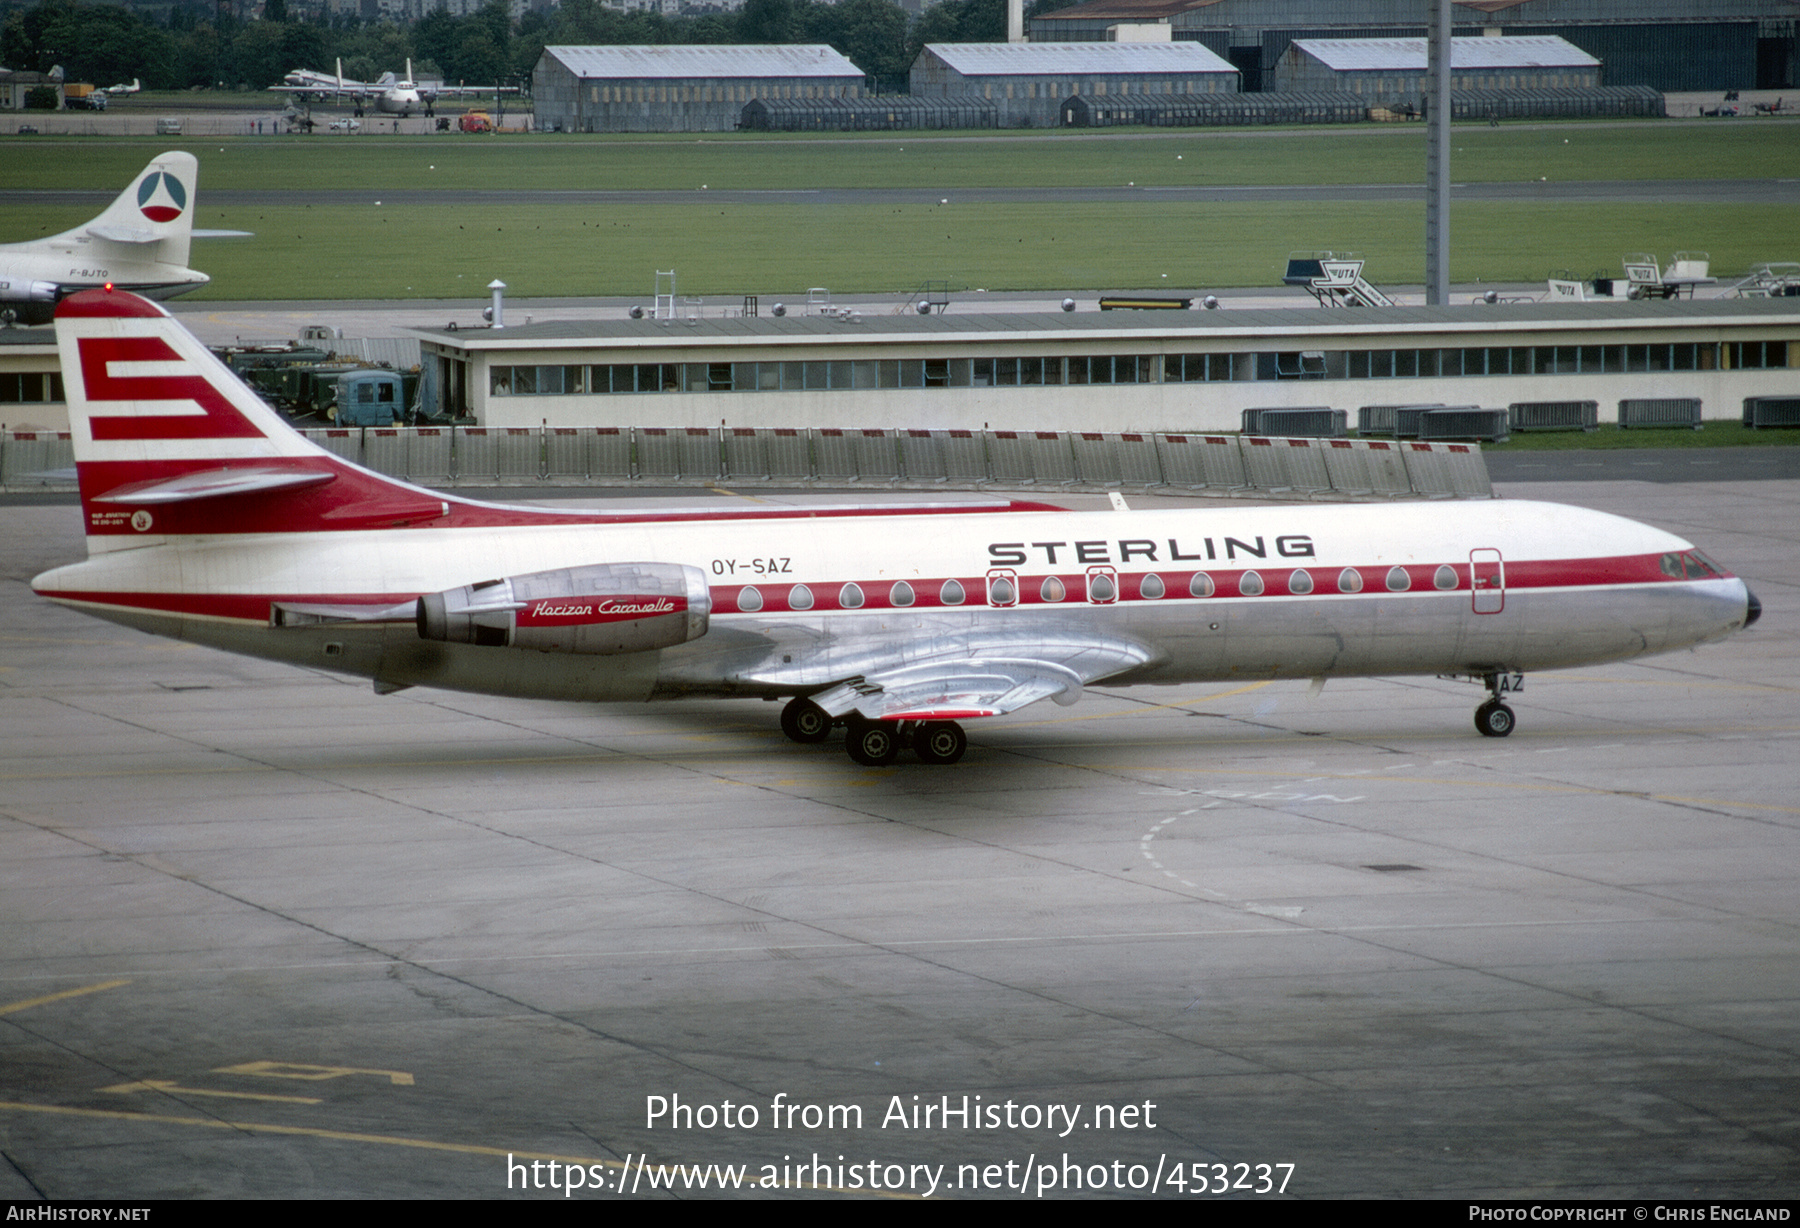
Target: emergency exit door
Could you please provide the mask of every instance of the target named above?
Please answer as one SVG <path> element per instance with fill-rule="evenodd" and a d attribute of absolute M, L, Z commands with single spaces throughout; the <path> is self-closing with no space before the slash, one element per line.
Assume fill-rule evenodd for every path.
<path fill-rule="evenodd" d="M 1475 614 L 1494 614 L 1503 611 L 1505 599 L 1505 581 L 1503 561 L 1499 550 L 1483 548 L 1470 551 L 1470 565 L 1472 588 L 1472 609 Z"/>

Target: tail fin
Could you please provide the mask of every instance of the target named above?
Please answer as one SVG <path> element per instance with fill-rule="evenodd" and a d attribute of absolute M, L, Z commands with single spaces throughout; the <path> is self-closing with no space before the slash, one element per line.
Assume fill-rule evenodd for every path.
<path fill-rule="evenodd" d="M 298 434 L 158 304 L 122 291 L 88 290 L 66 297 L 57 308 L 55 322 L 90 553 L 126 549 L 181 535 L 300 532 L 395 527 L 440 521 L 450 506 L 428 491 L 387 478 L 335 457 Z"/>
<path fill-rule="evenodd" d="M 189 153 L 173 151 L 158 155 L 97 219 L 48 241 L 97 241 L 122 247 L 121 257 L 135 262 L 148 261 L 186 267 L 189 259 L 197 177 L 197 159 Z"/>

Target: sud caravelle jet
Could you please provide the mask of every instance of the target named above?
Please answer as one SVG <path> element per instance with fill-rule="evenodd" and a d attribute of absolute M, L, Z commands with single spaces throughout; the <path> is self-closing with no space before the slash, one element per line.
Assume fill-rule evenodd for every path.
<path fill-rule="evenodd" d="M 431 117 L 436 99 L 442 96 L 469 96 L 492 93 L 517 93 L 517 87 L 480 87 L 437 85 L 421 88 L 414 79 L 410 57 L 406 61 L 406 76 L 398 80 L 391 71 L 384 73 L 373 84 L 344 78 L 341 59 L 337 59 L 335 76 L 298 68 L 285 75 L 282 85 L 268 87 L 269 91 L 289 93 L 297 103 L 313 103 L 349 99 L 355 104 L 355 115 L 362 116 L 364 108 L 373 105 L 377 112 L 408 118 L 415 110 Z"/>
<path fill-rule="evenodd" d="M 208 275 L 187 267 L 192 236 L 241 232 L 195 231 L 192 226 L 197 182 L 197 159 L 185 152 L 167 152 L 156 157 L 104 212 L 87 224 L 48 238 L 0 246 L 0 315 L 28 324 L 49 323 L 58 300 L 80 289 L 110 285 L 158 299 L 171 298 L 209 284 Z"/>
<path fill-rule="evenodd" d="M 839 723 L 858 763 L 887 764 L 906 746 L 924 762 L 953 763 L 967 746 L 959 721 L 1007 713 L 1044 698 L 1070 705 L 1086 686 L 1377 675 L 1460 675 L 1485 680 L 1492 697 L 1475 714 L 1480 733 L 1504 737 L 1515 721 L 1501 697 L 1527 671 L 1625 659 L 1718 640 L 1756 621 L 1762 607 L 1744 583 L 1673 534 L 1614 516 L 1565 506 L 1513 501 L 1078 513 L 1018 502 L 988 511 L 854 508 L 676 513 L 565 511 L 487 504 L 411 486 L 338 459 L 299 436 L 158 305 L 120 291 L 84 291 L 60 303 L 56 318 L 89 557 L 32 580 L 43 597 L 127 626 L 236 652 L 368 677 L 382 694 L 416 685 L 522 697 L 608 702 L 732 696 L 787 699 L 780 724 L 794 741 L 819 742 Z"/>

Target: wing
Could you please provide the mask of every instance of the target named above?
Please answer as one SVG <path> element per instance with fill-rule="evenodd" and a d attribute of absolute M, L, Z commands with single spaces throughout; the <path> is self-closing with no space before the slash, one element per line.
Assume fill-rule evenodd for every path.
<path fill-rule="evenodd" d="M 1153 657 L 1149 647 L 1131 640 L 1097 637 L 1064 637 L 1053 643 L 1031 644 L 1012 641 L 867 670 L 811 696 L 812 701 L 834 718 L 854 712 L 870 720 L 970 719 L 1007 713 L 1049 697 L 1065 707 L 1078 701 L 1086 684 L 1141 666 Z"/>

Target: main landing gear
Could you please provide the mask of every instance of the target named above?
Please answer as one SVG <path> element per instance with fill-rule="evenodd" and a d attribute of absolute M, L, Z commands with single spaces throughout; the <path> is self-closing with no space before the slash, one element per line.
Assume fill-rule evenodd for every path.
<path fill-rule="evenodd" d="M 866 766 L 884 766 L 895 762 L 902 750 L 910 748 L 922 764 L 953 764 L 961 758 L 967 749 L 967 736 L 957 723 L 948 721 L 872 721 L 854 715 L 842 722 L 845 728 L 845 749 L 853 760 Z M 809 744 L 826 741 L 835 721 L 808 698 L 800 697 L 788 702 L 781 714 L 781 729 L 792 741 Z"/>

